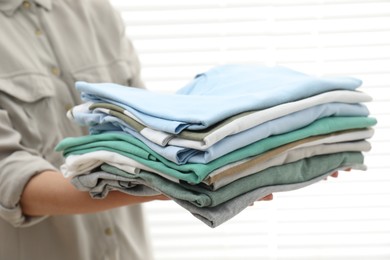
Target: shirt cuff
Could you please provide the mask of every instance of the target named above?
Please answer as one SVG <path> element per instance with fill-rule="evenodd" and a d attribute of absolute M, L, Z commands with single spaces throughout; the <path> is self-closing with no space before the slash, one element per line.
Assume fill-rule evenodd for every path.
<path fill-rule="evenodd" d="M 0 195 L 0 217 L 16 227 L 30 226 L 43 220 L 46 216 L 33 217 L 24 215 L 20 206 L 20 199 L 23 191 L 26 185 L 33 176 L 46 170 L 50 170 L 59 171 L 54 166 L 39 156 L 36 156 L 24 151 L 18 151 L 0 161 Z"/>
<path fill-rule="evenodd" d="M 32 217 L 24 215 L 22 211 L 20 206 L 17 206 L 11 209 L 6 208 L 2 205 L 0 205 L 0 217 L 4 219 L 9 222 L 9 223 L 15 227 L 26 227 L 31 226 L 44 220 L 48 216 L 42 216 Z"/>

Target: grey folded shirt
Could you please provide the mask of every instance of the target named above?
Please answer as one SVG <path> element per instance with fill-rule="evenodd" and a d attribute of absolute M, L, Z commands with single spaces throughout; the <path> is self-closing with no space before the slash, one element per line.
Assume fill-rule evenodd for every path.
<path fill-rule="evenodd" d="M 225 216 L 221 210 L 219 217 L 209 222 L 211 226 L 216 226 L 217 224 L 229 219 L 243 209 L 237 211 L 237 205 L 227 206 L 238 198 L 259 189 L 268 187 L 299 184 L 307 182 L 325 174 L 341 168 L 348 167 L 363 168 L 363 155 L 359 152 L 344 152 L 325 155 L 315 156 L 279 166 L 275 166 L 235 181 L 216 191 L 209 190 L 201 185 L 190 185 L 186 183 L 175 183 L 155 174 L 143 171 L 136 175 L 127 173 L 109 165 L 102 165 L 101 168 L 104 172 L 100 171 L 74 177 L 71 182 L 80 190 L 88 190 L 93 197 L 98 198 L 103 198 L 110 190 L 119 190 L 128 194 L 144 196 L 162 193 L 172 198 L 176 202 L 199 218 L 207 213 L 201 214 L 198 212 L 210 212 L 208 210 L 223 205 L 231 210 L 231 215 Z M 277 191 L 271 189 L 267 194 L 259 193 L 255 194 L 261 196 Z"/>

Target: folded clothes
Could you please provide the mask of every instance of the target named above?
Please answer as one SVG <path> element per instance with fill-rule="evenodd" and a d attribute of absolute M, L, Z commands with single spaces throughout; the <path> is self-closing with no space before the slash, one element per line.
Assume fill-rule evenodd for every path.
<path fill-rule="evenodd" d="M 90 126 L 90 131 L 95 134 L 107 132 L 107 124 L 112 124 L 113 126 L 109 131 L 122 131 L 131 134 L 166 159 L 172 161 L 177 164 L 194 163 L 208 163 L 230 152 L 243 147 L 247 145 L 273 135 L 283 134 L 303 127 L 321 118 L 333 116 L 344 117 L 348 116 L 357 117 L 368 116 L 368 110 L 364 105 L 358 104 L 330 103 L 318 105 L 271 120 L 239 133 L 226 137 L 220 141 L 203 151 L 194 149 L 171 145 L 163 147 L 152 142 L 141 135 L 120 118 L 110 115 L 103 116 L 99 122 L 94 122 L 94 126 Z"/>
<path fill-rule="evenodd" d="M 226 202 L 220 204 L 214 207 L 196 207 L 193 203 L 183 200 L 172 198 L 176 203 L 185 209 L 194 216 L 210 227 L 214 228 L 224 223 L 238 214 L 256 201 L 272 193 L 290 191 L 306 187 L 322 180 L 334 172 L 338 170 L 352 169 L 365 170 L 365 166 L 360 164 L 338 168 L 305 182 L 290 184 L 275 185 L 262 187 L 240 195 Z M 106 197 L 109 192 L 114 190 L 123 192 L 135 196 L 149 196 L 161 194 L 162 193 L 152 187 L 148 187 L 145 181 L 138 179 L 133 182 L 129 182 L 128 178 L 102 171 L 95 174 L 103 179 L 95 178 L 88 178 L 76 177 L 72 179 L 72 184 L 80 190 L 89 192 L 93 198 L 99 199 Z"/>
<path fill-rule="evenodd" d="M 118 84 L 77 82 L 76 87 L 80 92 L 84 103 L 74 107 L 67 113 L 68 117 L 80 125 L 89 127 L 90 135 L 65 138 L 54 148 L 65 156 L 65 162 L 61 167 L 61 171 L 77 189 L 88 192 L 94 198 L 104 198 L 112 191 L 118 191 L 136 196 L 151 196 L 163 193 L 210 227 L 216 227 L 233 217 L 258 199 L 275 192 L 286 191 L 302 188 L 317 182 L 338 170 L 351 169 L 365 170 L 363 152 L 369 151 L 371 146 L 367 139 L 372 137 L 374 132 L 372 128 L 377 122 L 375 118 L 369 117 L 369 111 L 363 103 L 371 100 L 370 96 L 357 90 L 363 82 L 351 77 L 319 77 L 309 75 L 280 66 L 270 67 L 258 65 L 221 65 L 198 75 L 185 86 L 172 94 L 154 92 L 143 89 L 129 88 Z"/>
<path fill-rule="evenodd" d="M 260 164 L 266 161 L 279 156 L 285 153 L 293 153 L 296 149 L 305 148 L 311 148 L 320 145 L 328 145 L 332 146 L 341 144 L 343 147 L 344 143 L 348 145 L 352 142 L 363 146 L 361 151 L 366 151 L 370 145 L 366 140 L 372 137 L 375 129 L 369 128 L 361 130 L 347 130 L 324 135 L 314 136 L 288 143 L 258 155 L 242 159 L 242 160 L 225 165 L 215 170 L 208 175 L 203 182 L 207 185 L 214 186 L 216 182 L 217 182 L 226 175 L 233 175 L 238 177 L 257 164 Z"/>
<path fill-rule="evenodd" d="M 229 179 L 233 180 L 259 171 L 261 166 L 263 170 L 264 168 L 274 166 L 285 160 L 286 153 L 290 154 L 296 151 L 302 151 L 298 154 L 303 155 L 311 151 L 315 151 L 316 155 L 328 153 L 332 151 L 362 151 L 367 152 L 370 148 L 370 144 L 364 140 L 370 138 L 373 134 L 375 130 L 371 129 L 343 131 L 325 135 L 311 137 L 292 142 L 266 152 L 259 155 L 250 157 L 230 164 L 225 165 L 211 172 L 203 182 L 205 185 L 209 185 L 211 189 L 215 189 L 226 184 Z M 140 163 L 126 156 L 114 152 L 101 150 L 78 155 L 69 155 L 61 167 L 61 172 L 68 177 L 72 177 L 83 174 L 87 174 L 104 164 L 109 164 L 129 173 L 136 174 L 143 170 L 155 173 L 178 184 L 180 180 L 167 175 Z"/>
<path fill-rule="evenodd" d="M 158 175 L 149 172 L 143 171 L 136 175 L 127 173 L 113 166 L 104 164 L 100 167 L 103 172 L 110 173 L 110 176 L 99 171 L 77 176 L 72 179 L 72 182 L 78 189 L 83 190 L 89 189 L 94 191 L 94 185 L 103 183 L 110 190 L 118 188 L 123 192 L 128 192 L 124 187 L 128 187 L 129 194 L 135 195 L 133 188 L 139 185 L 144 185 L 160 192 L 176 200 L 182 200 L 191 203 L 197 207 L 214 207 L 246 193 L 262 187 L 299 183 L 305 182 L 334 170 L 345 167 L 359 167 L 364 170 L 364 159 L 361 152 L 342 152 L 337 153 L 314 156 L 306 158 L 293 162 L 268 168 L 257 173 L 239 179 L 215 191 L 211 191 L 201 185 L 191 185 L 184 183 L 174 183 Z M 117 181 L 118 175 L 126 178 Z M 106 191 L 101 194 L 106 196 Z M 145 195 L 145 192 L 139 195 Z"/>
<path fill-rule="evenodd" d="M 362 84 L 360 80 L 349 77 L 318 77 L 304 74 L 281 66 L 269 67 L 258 65 L 221 65 L 197 76 L 188 84 L 173 94 L 160 93 L 149 91 L 144 89 L 130 88 L 115 84 L 109 83 L 94 84 L 85 82 L 77 82 L 76 87 L 80 92 L 84 101 L 111 103 L 119 106 L 131 113 L 137 121 L 153 129 L 175 134 L 179 133 L 185 129 L 195 130 L 204 129 L 220 121 L 243 112 L 263 109 L 333 90 L 355 90 Z"/>
<path fill-rule="evenodd" d="M 371 149 L 370 143 L 366 141 L 357 141 L 351 142 L 329 144 L 323 144 L 298 148 L 278 154 L 277 156 L 269 158 L 265 156 L 261 159 L 254 159 L 238 166 L 233 167 L 228 171 L 222 172 L 209 178 L 208 177 L 209 185 L 203 185 L 207 188 L 213 190 L 217 190 L 239 179 L 275 166 L 277 166 L 297 161 L 302 159 L 320 155 L 337 153 L 346 151 L 367 152 Z"/>
<path fill-rule="evenodd" d="M 155 173 L 165 178 L 178 183 L 181 181 L 173 177 L 165 174 L 155 169 L 153 169 L 127 156 L 125 156 L 116 152 L 104 150 L 98 150 L 76 155 L 70 155 L 66 157 L 65 162 L 61 167 L 61 171 L 65 177 L 70 178 L 79 175 L 86 174 L 90 173 L 103 164 L 108 164 L 116 167 L 128 173 L 137 174 L 142 170 L 143 170 Z"/>
<path fill-rule="evenodd" d="M 205 150 L 219 141 L 228 136 L 236 134 L 271 120 L 302 110 L 322 104 L 333 103 L 358 104 L 362 102 L 367 102 L 373 100 L 370 96 L 362 92 L 356 91 L 337 90 L 323 93 L 296 101 L 285 103 L 262 110 L 244 112 L 221 121 L 213 125 L 206 129 L 196 131 L 184 130 L 180 133 L 176 135 L 151 129 L 135 120 L 131 114 L 120 106 L 108 103 L 86 103 L 73 107 L 68 113 L 68 117 L 81 125 L 87 125 L 92 126 L 105 121 L 104 116 L 108 114 L 117 117 L 148 140 L 161 146 L 169 145 L 195 149 L 200 150 Z M 101 129 L 91 128 L 92 135 L 104 130 Z M 368 114 L 368 110 L 363 113 Z M 115 131 L 119 128 L 115 126 Z"/>
<path fill-rule="evenodd" d="M 372 126 L 376 124 L 376 119 L 368 117 L 328 117 L 316 121 L 308 126 L 294 131 L 279 135 L 272 136 L 241 148 L 219 158 L 207 164 L 199 164 L 191 163 L 179 165 L 167 160 L 163 157 L 152 150 L 140 141 L 132 136 L 121 132 L 113 132 L 86 136 L 65 138 L 56 147 L 56 151 L 62 151 L 65 157 L 71 154 L 82 154 L 93 151 L 100 150 L 106 150 L 115 152 L 131 158 L 151 168 L 178 179 L 186 181 L 190 183 L 199 183 L 205 179 L 209 173 L 229 163 L 235 162 L 251 156 L 255 156 L 282 145 L 312 136 L 331 133 L 344 130 L 364 128 Z"/>
<path fill-rule="evenodd" d="M 197 207 L 191 203 L 181 200 L 173 200 L 178 204 L 184 208 L 197 218 L 210 227 L 214 228 L 224 223 L 238 214 L 252 204 L 262 198 L 272 193 L 291 191 L 303 188 L 316 183 L 322 180 L 336 171 L 341 170 L 350 169 L 365 170 L 365 166 L 359 164 L 357 165 L 351 165 L 347 167 L 341 167 L 333 170 L 308 181 L 298 183 L 267 186 L 256 189 L 236 197 L 226 202 L 214 207 L 205 207 L 203 208 Z"/>

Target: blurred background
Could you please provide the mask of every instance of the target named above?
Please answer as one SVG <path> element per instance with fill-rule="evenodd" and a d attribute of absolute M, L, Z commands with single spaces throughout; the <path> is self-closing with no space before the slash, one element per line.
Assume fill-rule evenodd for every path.
<path fill-rule="evenodd" d="M 360 90 L 372 96 L 374 101 L 367 104 L 373 117 L 378 118 L 374 136 L 370 141 L 373 149 L 365 155 L 368 171 L 341 172 L 337 179 L 332 178 L 297 191 L 275 194 L 272 202 L 258 202 L 229 221 L 214 229 L 208 227 L 173 202 L 154 202 L 146 205 L 147 214 L 156 260 L 197 260 L 260 259 L 303 260 L 308 259 L 357 260 L 361 259 L 380 260 L 390 259 L 390 35 L 390 1 L 360 0 L 205 0 L 190 1 L 168 0 L 163 1 L 151 0 L 136 1 L 126 0 L 110 0 L 120 12 L 127 25 L 127 35 L 132 40 L 139 55 L 143 69 L 142 75 L 147 87 L 153 91 L 174 92 L 183 86 L 197 74 L 219 64 L 232 63 L 282 65 L 308 74 L 321 75 L 353 76 L 363 80 L 363 85 Z"/>

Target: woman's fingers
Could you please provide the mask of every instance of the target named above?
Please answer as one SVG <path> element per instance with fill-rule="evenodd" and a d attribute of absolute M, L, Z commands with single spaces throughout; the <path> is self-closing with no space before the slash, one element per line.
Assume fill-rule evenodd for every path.
<path fill-rule="evenodd" d="M 261 200 L 268 201 L 273 200 L 273 194 L 272 193 L 260 199 Z"/>
<path fill-rule="evenodd" d="M 273 199 L 273 194 L 272 193 L 259 199 L 256 201 L 269 201 Z M 250 206 L 253 206 L 254 204 L 255 203 L 251 203 Z"/>

